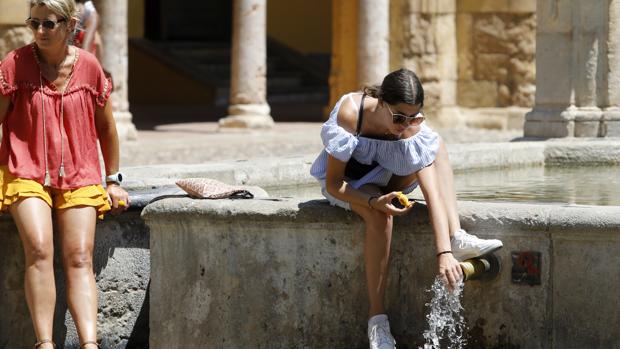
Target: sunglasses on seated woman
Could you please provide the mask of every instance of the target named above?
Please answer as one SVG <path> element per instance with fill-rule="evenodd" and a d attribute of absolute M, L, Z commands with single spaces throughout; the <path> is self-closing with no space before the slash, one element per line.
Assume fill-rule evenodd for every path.
<path fill-rule="evenodd" d="M 51 30 L 55 29 L 57 25 L 61 23 L 66 21 L 66 19 L 62 18 L 56 21 L 50 20 L 48 19 L 42 20 L 31 18 L 27 18 L 26 23 L 30 28 L 37 31 L 42 24 L 43 28 Z"/>
<path fill-rule="evenodd" d="M 396 124 L 401 124 L 418 125 L 422 123 L 425 119 L 424 115 L 420 112 L 416 113 L 415 115 L 409 116 L 400 113 L 396 113 L 392 112 L 392 111 L 388 104 L 386 104 L 387 107 L 389 111 L 392 116 L 393 123 Z"/>

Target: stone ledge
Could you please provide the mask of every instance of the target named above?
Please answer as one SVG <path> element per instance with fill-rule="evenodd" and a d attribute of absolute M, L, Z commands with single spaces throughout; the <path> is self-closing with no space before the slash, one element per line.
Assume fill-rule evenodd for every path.
<path fill-rule="evenodd" d="M 142 213 L 142 218 L 148 223 L 159 221 L 163 223 L 173 217 L 185 221 L 187 225 L 191 219 L 205 220 L 212 224 L 240 219 L 249 219 L 253 222 L 270 224 L 289 223 L 322 223 L 326 224 L 341 222 L 347 225 L 363 222 L 354 213 L 330 206 L 326 200 L 273 199 L 261 200 L 199 200 L 188 198 L 174 198 L 160 200 L 147 206 Z M 459 210 L 463 224 L 475 226 L 477 231 L 485 232 L 488 225 L 495 228 L 498 223 L 502 226 L 502 234 L 520 233 L 532 231 L 559 232 L 582 231 L 584 226 L 592 230 L 620 236 L 620 206 L 557 205 L 522 203 L 491 203 L 459 201 Z M 428 211 L 424 203 L 418 203 L 408 216 L 395 218 L 395 226 L 400 227 L 412 226 L 421 227 L 429 224 Z M 432 232 L 429 226 L 413 233 L 427 234 Z M 495 233 L 489 228 L 488 234 Z M 552 224 L 557 230 L 550 229 Z"/>

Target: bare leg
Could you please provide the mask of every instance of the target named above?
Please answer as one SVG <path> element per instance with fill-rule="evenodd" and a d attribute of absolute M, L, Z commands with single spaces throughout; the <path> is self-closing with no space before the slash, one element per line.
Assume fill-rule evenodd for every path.
<path fill-rule="evenodd" d="M 51 340 L 53 332 L 53 321 L 56 298 L 56 294 L 53 261 L 53 239 L 51 209 L 46 202 L 38 198 L 26 198 L 15 203 L 10 206 L 10 212 L 18 229 L 23 246 L 25 258 L 25 294 L 37 340 Z M 53 347 L 49 342 L 38 347 L 42 349 L 49 349 Z"/>
<path fill-rule="evenodd" d="M 454 185 L 454 180 L 453 171 L 450 164 L 447 150 L 445 144 L 442 139 L 435 161 L 439 193 L 444 203 L 447 215 L 450 237 L 458 230 L 461 229 L 460 222 L 457 210 L 456 193 Z"/>
<path fill-rule="evenodd" d="M 67 283 L 67 301 L 69 309 L 74 320 L 81 343 L 88 341 L 96 341 L 97 331 L 97 292 L 92 264 L 96 219 L 96 210 L 92 207 L 76 207 L 58 211 L 58 219 L 62 249 L 62 257 Z M 83 348 L 87 349 L 96 348 L 95 344 L 88 344 Z"/>
<path fill-rule="evenodd" d="M 455 232 L 461 228 L 457 209 L 456 194 L 454 184 L 454 178 L 448 155 L 447 150 L 442 140 L 434 163 L 436 169 L 434 174 L 438 192 L 443 204 L 447 218 L 450 236 Z M 405 189 L 418 179 L 416 173 L 406 176 L 398 176 L 394 175 L 386 187 L 386 192 L 397 191 Z"/>
<path fill-rule="evenodd" d="M 384 302 L 384 297 L 387 284 L 389 261 L 390 247 L 392 232 L 392 217 L 380 211 L 364 206 L 351 204 L 352 210 L 362 217 L 365 223 L 365 229 L 364 256 L 366 277 L 370 308 L 369 309 L 369 318 L 375 315 L 385 313 Z M 374 195 L 383 195 L 378 187 L 371 185 L 366 185 L 359 189 Z"/>

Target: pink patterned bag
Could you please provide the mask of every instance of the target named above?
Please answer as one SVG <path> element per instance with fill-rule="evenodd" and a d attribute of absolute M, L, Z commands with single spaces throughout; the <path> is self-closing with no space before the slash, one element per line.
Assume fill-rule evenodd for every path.
<path fill-rule="evenodd" d="M 253 198 L 253 194 L 246 190 L 240 187 L 228 185 L 228 184 L 212 179 L 206 178 L 189 178 L 176 181 L 176 184 L 193 198 L 219 199 L 226 198 L 230 198 L 234 199 L 239 198 L 243 198 L 248 199 Z"/>

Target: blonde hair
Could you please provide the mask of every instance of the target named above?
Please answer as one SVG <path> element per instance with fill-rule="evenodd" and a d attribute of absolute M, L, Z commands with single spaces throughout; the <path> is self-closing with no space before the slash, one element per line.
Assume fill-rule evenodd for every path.
<path fill-rule="evenodd" d="M 59 15 L 68 20 L 77 16 L 76 4 L 74 0 L 29 0 L 30 9 L 36 6 L 44 6 Z"/>

